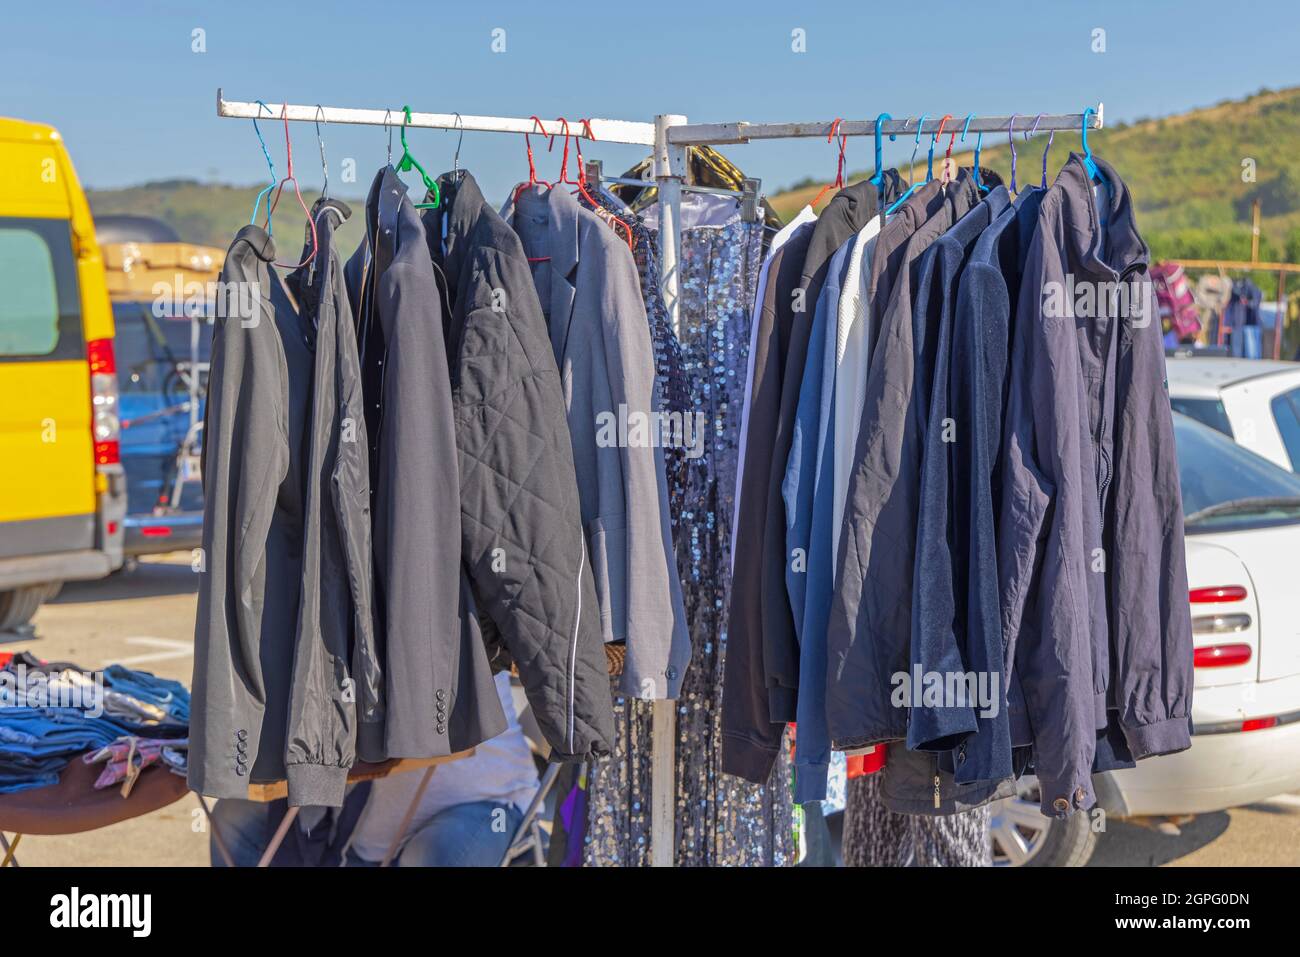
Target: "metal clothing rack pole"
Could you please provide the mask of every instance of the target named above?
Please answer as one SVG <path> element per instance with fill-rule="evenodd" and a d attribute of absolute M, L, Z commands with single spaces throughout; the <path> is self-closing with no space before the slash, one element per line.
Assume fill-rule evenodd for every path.
<path fill-rule="evenodd" d="M 426 128 L 504 133 L 580 136 L 595 141 L 655 147 L 655 171 L 664 205 L 663 244 L 675 266 L 672 276 L 664 280 L 663 288 L 675 331 L 677 327 L 677 279 L 675 268 L 680 216 L 680 188 L 685 169 L 685 147 L 672 147 L 681 160 L 671 165 L 657 162 L 667 126 L 684 123 L 686 118 L 674 115 L 658 117 L 654 123 L 593 118 L 566 124 L 561 121 L 448 113 L 412 112 L 408 120 L 402 109 L 356 109 L 313 105 L 227 101 L 220 87 L 217 91 L 217 116 L 247 119 L 282 119 L 298 122 L 321 122 L 376 126 Z M 673 797 L 675 790 L 675 702 L 656 700 L 653 706 L 651 828 L 652 866 L 672 866 L 675 843 Z"/>

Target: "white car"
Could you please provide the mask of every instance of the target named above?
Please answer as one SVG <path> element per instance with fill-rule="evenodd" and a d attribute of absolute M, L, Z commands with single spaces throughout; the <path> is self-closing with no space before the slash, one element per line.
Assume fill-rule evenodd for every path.
<path fill-rule="evenodd" d="M 1176 413 L 1174 419 L 1186 530 L 1186 552 L 1194 641 L 1193 744 L 1186 752 L 1139 761 L 1135 768 L 1097 774 L 1093 777 L 1099 803 L 1109 816 L 1182 815 L 1217 811 L 1300 790 L 1300 584 L 1296 579 L 1296 556 L 1300 554 L 1300 477 L 1238 446 L 1222 433 Z M 1024 780 L 1024 795 L 995 806 L 993 828 L 995 863 L 1017 865 L 1083 865 L 1097 840 L 1089 815 L 1075 814 L 1064 822 L 1041 816 L 1032 778 Z"/>
<path fill-rule="evenodd" d="M 1173 408 L 1233 438 L 1237 443 L 1288 470 L 1300 472 L 1300 362 L 1253 360 L 1220 357 L 1170 356 L 1166 364 L 1169 394 Z"/>

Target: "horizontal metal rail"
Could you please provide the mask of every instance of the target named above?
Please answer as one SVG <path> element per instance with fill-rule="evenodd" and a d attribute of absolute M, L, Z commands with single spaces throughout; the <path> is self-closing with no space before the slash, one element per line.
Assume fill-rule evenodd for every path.
<path fill-rule="evenodd" d="M 250 119 L 280 119 L 283 111 L 291 121 L 380 126 L 424 128 L 489 132 L 561 135 L 565 134 L 565 124 L 556 119 L 536 121 L 530 118 L 482 116 L 468 114 L 413 112 L 408 122 L 401 107 L 386 109 L 359 109 L 312 105 L 249 102 L 226 100 L 220 87 L 217 92 L 217 116 Z M 575 137 L 582 136 L 599 142 L 620 143 L 653 147 L 655 140 L 654 123 L 597 118 L 581 119 L 568 118 L 568 132 Z"/>
<path fill-rule="evenodd" d="M 831 134 L 834 120 L 792 123 L 759 123 L 737 122 L 675 125 L 669 128 L 667 135 L 670 143 L 679 146 L 718 145 L 748 143 L 758 140 L 819 137 L 824 139 Z M 994 116 L 974 116 L 967 127 L 965 114 L 955 114 L 942 125 L 944 133 L 988 133 L 1009 131 L 1014 120 L 1015 132 L 1081 130 L 1084 112 L 1059 114 L 1025 114 Z M 942 115 L 927 114 L 923 122 L 917 117 L 885 120 L 881 125 L 881 135 L 901 135 L 933 134 L 939 132 Z M 876 120 L 844 120 L 839 123 L 835 133 L 849 136 L 867 136 L 876 133 Z M 1099 103 L 1088 117 L 1088 129 L 1103 129 L 1103 104 Z"/>

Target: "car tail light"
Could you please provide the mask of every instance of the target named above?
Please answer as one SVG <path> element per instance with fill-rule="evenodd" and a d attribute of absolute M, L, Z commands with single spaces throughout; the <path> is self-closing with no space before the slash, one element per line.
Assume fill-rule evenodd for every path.
<path fill-rule="evenodd" d="M 1207 615 L 1192 617 L 1193 634 L 1229 634 L 1241 632 L 1249 628 L 1252 622 L 1251 616 L 1243 613 L 1235 614 Z"/>
<path fill-rule="evenodd" d="M 1194 667 L 1199 668 L 1225 667 L 1245 664 L 1251 659 L 1252 651 L 1251 646 L 1244 644 L 1225 644 L 1200 647 L 1194 649 Z"/>
<path fill-rule="evenodd" d="M 100 339 L 87 342 L 87 353 L 90 370 L 92 405 L 92 425 L 94 444 L 94 461 L 97 466 L 116 464 L 120 462 L 120 422 L 118 412 L 118 388 L 112 339 Z"/>
<path fill-rule="evenodd" d="M 1275 727 L 1279 725 L 1279 720 L 1277 716 L 1270 716 L 1268 717 L 1244 720 L 1241 727 L 1242 732 L 1246 732 Z"/>
<path fill-rule="evenodd" d="M 1244 600 L 1248 594 L 1245 587 L 1237 585 L 1191 589 L 1189 593 L 1189 599 L 1192 604 L 1201 604 L 1224 603 Z"/>
<path fill-rule="evenodd" d="M 140 529 L 143 537 L 166 537 L 170 536 L 172 531 L 170 527 L 164 526 L 145 526 Z"/>

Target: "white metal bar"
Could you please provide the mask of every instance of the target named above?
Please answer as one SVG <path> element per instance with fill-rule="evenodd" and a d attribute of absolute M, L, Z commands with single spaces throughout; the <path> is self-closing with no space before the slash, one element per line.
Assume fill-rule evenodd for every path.
<path fill-rule="evenodd" d="M 789 123 L 750 123 L 742 121 L 727 123 L 678 125 L 668 132 L 670 144 L 684 146 L 738 144 L 758 140 L 817 137 L 825 138 L 830 135 L 833 120 Z M 1084 113 L 1060 114 L 1020 114 L 1014 117 L 1017 132 L 1025 132 L 1036 125 L 1038 131 L 1081 130 Z M 1010 128 L 1013 116 L 973 116 L 967 128 L 964 114 L 954 114 L 943 126 L 945 134 L 955 131 L 960 134 L 965 126 L 967 133 L 1007 132 Z M 938 133 L 941 115 L 930 115 L 918 125 L 918 117 L 887 120 L 881 124 L 881 135 L 909 135 Z M 874 120 L 845 120 L 838 125 L 837 134 L 856 136 L 874 135 L 876 124 Z M 1089 118 L 1089 129 L 1103 129 L 1103 104 L 1099 103 Z"/>
<path fill-rule="evenodd" d="M 217 116 L 250 119 L 280 119 L 283 109 L 291 121 L 401 127 L 405 118 L 401 107 L 389 109 L 357 109 L 312 105 L 267 103 L 264 108 L 256 102 L 227 101 L 220 87 L 217 92 Z M 481 116 L 466 114 L 413 112 L 407 127 L 487 132 L 564 134 L 565 124 L 556 120 L 542 120 L 539 124 L 530 118 Z M 595 118 L 586 120 L 568 119 L 568 132 L 574 136 L 585 136 L 589 123 L 590 137 L 594 141 L 653 146 L 655 130 L 653 123 Z"/>

